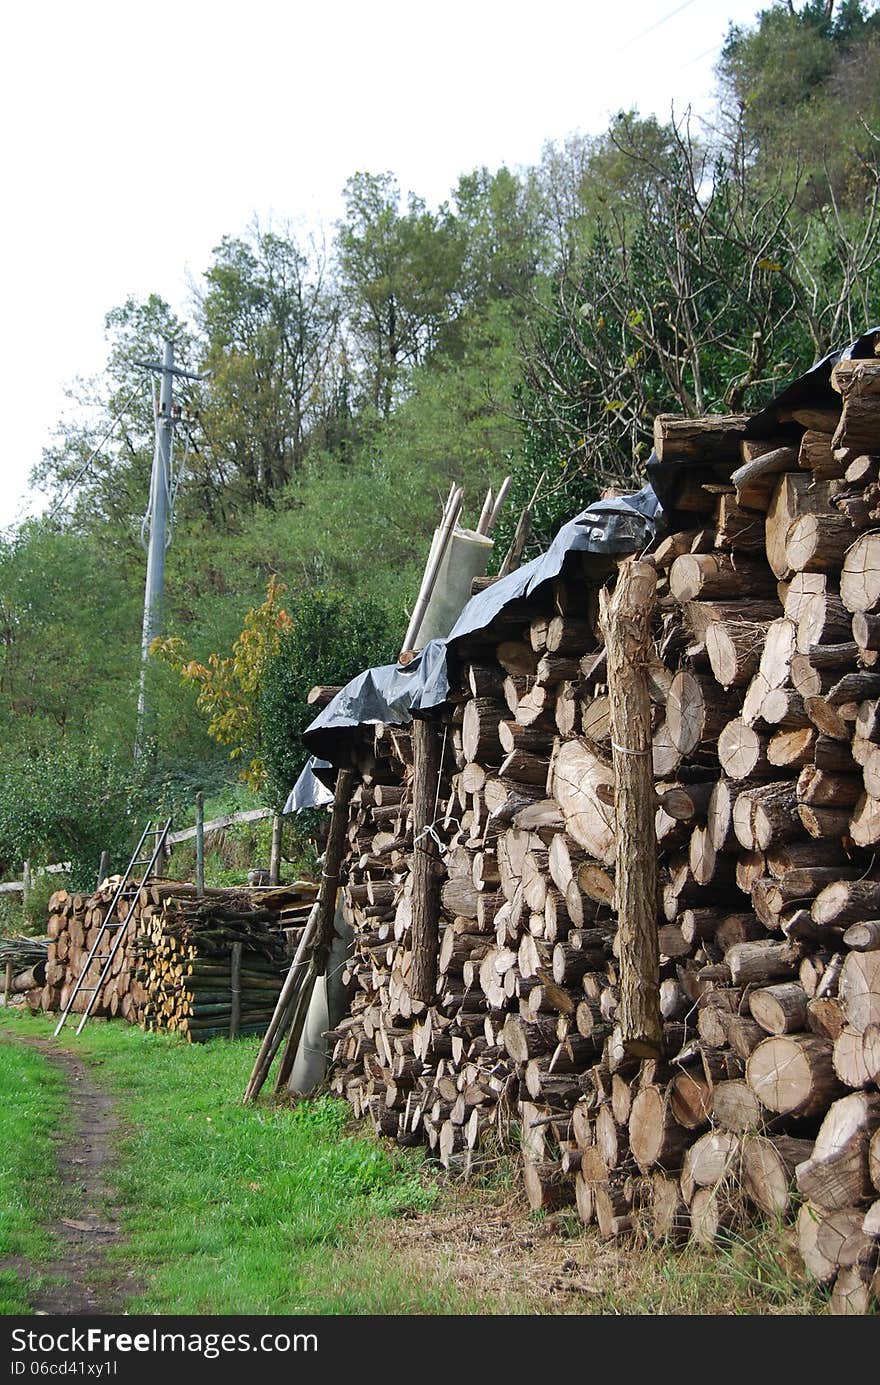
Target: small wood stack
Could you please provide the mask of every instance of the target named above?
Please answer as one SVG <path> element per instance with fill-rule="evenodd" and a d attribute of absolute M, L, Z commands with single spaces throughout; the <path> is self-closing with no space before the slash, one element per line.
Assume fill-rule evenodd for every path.
<path fill-rule="evenodd" d="M 136 899 L 133 916 L 90 1013 L 95 1016 L 119 1017 L 148 1028 L 178 1031 L 193 1039 L 228 1033 L 232 1010 L 233 944 L 240 944 L 241 961 L 236 963 L 238 1033 L 257 1033 L 266 1027 L 281 987 L 290 944 L 295 944 L 318 889 L 311 881 L 267 889 L 207 889 L 202 899 L 192 884 L 157 879 L 147 882 Z M 111 877 L 90 898 L 58 890 L 50 899 L 49 950 L 45 985 L 28 996 L 31 1009 L 59 1010 L 66 1006 L 109 911 L 119 880 Z M 85 987 L 98 985 L 103 964 L 96 955 L 82 989 L 74 998 L 73 1012 L 84 1013 L 92 994 Z M 122 899 L 115 908 L 116 919 L 121 922 L 129 911 L 130 899 Z M 109 952 L 115 934 L 106 933 L 99 952 Z"/>
<path fill-rule="evenodd" d="M 880 873 L 873 854 L 880 829 L 880 361 L 840 361 L 831 377 L 842 405 L 791 408 L 759 439 L 746 418 L 657 419 L 654 442 L 659 461 L 683 474 L 671 513 L 680 525 L 654 549 L 659 598 L 648 681 L 652 700 L 663 1058 L 642 1061 L 627 1055 L 619 1027 L 615 795 L 603 635 L 597 616 L 600 560 L 569 557 L 560 579 L 507 606 L 490 627 L 454 645 L 461 677 L 437 719 L 443 754 L 431 835 L 441 871 L 435 998 L 412 998 L 413 849 L 411 735 L 408 729 L 377 728 L 374 763 L 355 796 L 350 823 L 349 899 L 357 932 L 355 1005 L 336 1035 L 336 1088 L 384 1132 L 407 1142 L 425 1139 L 448 1167 L 466 1167 L 488 1129 L 521 1126 L 527 1196 L 535 1209 L 575 1201 L 582 1219 L 612 1237 L 646 1219 L 658 1236 L 710 1242 L 743 1215 L 797 1213 L 804 1263 L 832 1292 L 834 1311 L 866 1311 L 878 1294 L 880 1159 Z"/>
<path fill-rule="evenodd" d="M 39 938 L 23 935 L 9 935 L 0 937 L 0 976 L 4 994 L 8 992 L 10 1000 L 13 996 L 22 998 L 35 988 L 40 988 L 44 985 L 48 956 L 48 938 Z"/>

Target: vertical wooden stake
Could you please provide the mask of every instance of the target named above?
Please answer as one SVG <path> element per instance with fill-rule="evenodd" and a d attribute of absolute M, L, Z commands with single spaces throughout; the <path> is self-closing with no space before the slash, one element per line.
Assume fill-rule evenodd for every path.
<path fill-rule="evenodd" d="M 280 869 L 283 820 L 282 815 L 277 813 L 273 816 L 270 854 L 269 877 L 269 884 L 276 887 L 280 882 Z"/>
<path fill-rule="evenodd" d="M 7 959 L 5 966 L 4 1006 L 9 1007 L 13 975 L 13 960 Z"/>
<path fill-rule="evenodd" d="M 204 876 L 204 796 L 202 791 L 197 791 L 196 796 L 196 889 L 198 899 L 203 897 L 205 885 Z"/>
<path fill-rule="evenodd" d="M 414 839 L 412 876 L 413 882 L 412 909 L 412 964 L 409 990 L 412 998 L 428 1003 L 434 999 L 438 964 L 439 900 L 438 852 L 435 840 L 426 829 L 434 820 L 440 762 L 440 744 L 436 724 L 428 720 L 415 719 L 412 723 L 412 738 L 414 770 L 412 811 Z"/>
<path fill-rule="evenodd" d="M 229 1038 L 233 1039 L 238 1036 L 240 1025 L 241 1003 L 241 979 L 242 943 L 239 941 L 232 944 L 231 957 L 231 1002 L 229 1028 Z"/>
<path fill-rule="evenodd" d="M 663 1055 L 663 1034 L 659 992 L 658 877 L 652 756 L 651 712 L 646 672 L 651 643 L 651 626 L 656 596 L 656 568 L 650 563 L 630 558 L 620 564 L 614 594 L 600 593 L 600 607 L 607 648 L 607 676 L 611 715 L 617 837 L 616 901 L 620 947 L 620 999 L 619 1020 L 624 1048 L 631 1056 L 653 1058 Z"/>
<path fill-rule="evenodd" d="M 29 860 L 24 860 L 22 868 L 22 900 L 23 914 L 26 921 L 27 919 L 27 911 L 30 893 L 32 886 L 32 874 Z"/>
<path fill-rule="evenodd" d="M 333 806 L 318 898 L 318 912 L 315 947 L 315 966 L 317 975 L 324 975 L 332 939 L 340 870 L 345 850 L 349 805 L 355 782 L 355 770 L 340 768 L 337 774 Z"/>
<path fill-rule="evenodd" d="M 109 869 L 110 856 L 108 851 L 103 850 L 100 856 L 96 889 L 99 888 L 102 881 L 107 876 Z"/>

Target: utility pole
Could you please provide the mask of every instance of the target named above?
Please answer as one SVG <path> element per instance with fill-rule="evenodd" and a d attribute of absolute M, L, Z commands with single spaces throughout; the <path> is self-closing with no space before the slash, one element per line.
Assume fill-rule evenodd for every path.
<path fill-rule="evenodd" d="M 155 442 L 151 478 L 149 506 L 142 531 L 142 538 L 147 549 L 147 561 L 137 716 L 136 755 L 143 755 L 149 734 L 146 689 L 147 662 L 152 641 L 161 631 L 166 549 L 170 540 L 169 523 L 172 501 L 172 455 L 175 418 L 173 407 L 173 380 L 175 376 L 193 380 L 201 380 L 207 377 L 182 370 L 174 365 L 174 346 L 173 341 L 165 340 L 162 362 L 134 362 L 142 368 L 159 373 L 161 377 L 158 408 L 155 420 Z"/>

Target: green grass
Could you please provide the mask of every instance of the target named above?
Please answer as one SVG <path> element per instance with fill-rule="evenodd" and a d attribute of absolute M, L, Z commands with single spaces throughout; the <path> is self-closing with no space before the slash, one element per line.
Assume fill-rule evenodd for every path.
<path fill-rule="evenodd" d="M 126 1026 L 96 1022 L 80 1038 L 63 1036 L 64 1044 L 87 1059 L 94 1077 L 119 1098 L 119 1111 L 125 1123 L 114 1182 L 128 1243 L 113 1250 L 121 1276 L 132 1269 L 142 1291 L 126 1306 L 133 1312 L 197 1314 L 392 1313 L 474 1312 L 471 1301 L 454 1296 L 431 1276 L 391 1273 L 358 1232 L 369 1223 L 431 1206 L 436 1192 L 416 1152 L 387 1150 L 371 1139 L 347 1134 L 348 1107 L 327 1097 L 292 1108 L 243 1107 L 240 1100 L 258 1045 L 257 1040 L 189 1045 L 169 1036 L 147 1034 Z M 0 1016 L 0 1025 L 11 1034 L 51 1032 L 45 1018 Z M 35 1072 L 43 1070 L 43 1060 L 12 1050 Z M 59 1108 L 47 1106 L 38 1128 L 45 1130 Z"/>
<path fill-rule="evenodd" d="M 0 1259 L 20 1255 L 38 1261 L 47 1258 L 53 1243 L 43 1224 L 54 1208 L 55 1154 L 52 1134 L 64 1121 L 64 1079 L 39 1053 L 4 1042 L 0 1046 L 0 1218 Z M 27 1289 L 19 1276 L 11 1270 L 0 1271 L 0 1315 L 26 1311 Z"/>

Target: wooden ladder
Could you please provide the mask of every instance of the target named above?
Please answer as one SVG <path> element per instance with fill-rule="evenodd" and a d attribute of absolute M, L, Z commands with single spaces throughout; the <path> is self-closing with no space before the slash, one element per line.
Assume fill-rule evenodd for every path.
<path fill-rule="evenodd" d="M 120 880 L 101 926 L 53 1033 L 56 1038 L 65 1025 L 78 994 L 90 994 L 90 999 L 76 1030 L 77 1035 L 81 1032 L 91 1012 L 98 994 L 102 988 L 133 916 L 139 895 L 165 847 L 172 820 L 170 816 L 163 824 L 148 822 L 124 874 Z M 91 966 L 96 960 L 103 963 L 98 981 L 95 985 L 86 985 Z M 127 912 L 121 921 L 115 917 L 117 905 L 126 898 L 130 900 Z M 137 884 L 135 873 L 140 867 L 144 871 Z M 101 950 L 112 934 L 112 940 L 107 951 Z M 154 840 L 152 849 L 148 855 L 150 839 Z"/>

